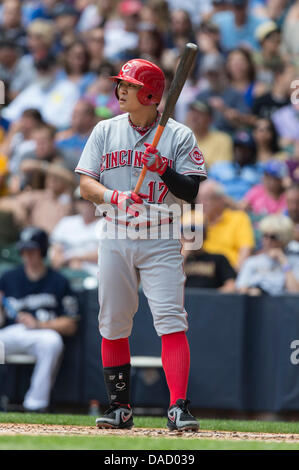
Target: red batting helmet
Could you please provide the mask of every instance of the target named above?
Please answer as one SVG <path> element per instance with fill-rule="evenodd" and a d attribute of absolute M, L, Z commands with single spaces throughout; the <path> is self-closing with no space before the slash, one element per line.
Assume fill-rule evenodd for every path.
<path fill-rule="evenodd" d="M 142 87 L 138 92 L 137 95 L 139 102 L 143 105 L 159 104 L 162 97 L 165 85 L 165 76 L 161 69 L 153 63 L 142 59 L 132 59 L 123 65 L 118 75 L 110 77 L 113 80 L 117 82 L 123 80 Z M 117 87 L 115 92 L 118 99 Z"/>

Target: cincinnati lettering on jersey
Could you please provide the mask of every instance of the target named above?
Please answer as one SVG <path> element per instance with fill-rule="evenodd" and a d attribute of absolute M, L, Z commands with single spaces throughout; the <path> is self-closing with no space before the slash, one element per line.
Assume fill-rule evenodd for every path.
<path fill-rule="evenodd" d="M 126 150 L 117 150 L 102 156 L 101 172 L 110 170 L 115 168 L 119 168 L 125 166 L 131 166 L 135 167 L 142 168 L 142 164 L 141 159 L 144 152 L 140 151 Z M 173 164 L 173 161 L 168 159 L 165 157 L 161 156 L 163 162 L 167 162 L 169 167 L 172 168 Z"/>

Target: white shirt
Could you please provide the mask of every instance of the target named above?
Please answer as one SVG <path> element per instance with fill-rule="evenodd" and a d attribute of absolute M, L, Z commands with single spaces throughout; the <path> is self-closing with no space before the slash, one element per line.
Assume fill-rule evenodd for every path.
<path fill-rule="evenodd" d="M 75 215 L 71 216 L 67 216 L 61 219 L 55 227 L 51 235 L 51 244 L 60 244 L 63 248 L 66 261 L 76 256 L 85 255 L 98 249 L 98 242 L 96 234 L 96 228 L 97 220 L 89 224 L 85 224 L 81 215 Z M 85 262 L 83 264 L 83 269 L 91 274 L 96 276 L 98 270 L 97 263 Z"/>
<path fill-rule="evenodd" d="M 34 108 L 40 111 L 44 120 L 49 124 L 59 129 L 65 129 L 70 126 L 73 109 L 79 98 L 79 92 L 76 85 L 66 80 L 62 79 L 55 82 L 51 85 L 47 87 L 44 86 L 38 81 L 29 86 L 24 90 L 6 107 L 2 111 L 2 116 L 9 121 L 15 121 L 19 119 L 24 111 L 29 108 Z"/>

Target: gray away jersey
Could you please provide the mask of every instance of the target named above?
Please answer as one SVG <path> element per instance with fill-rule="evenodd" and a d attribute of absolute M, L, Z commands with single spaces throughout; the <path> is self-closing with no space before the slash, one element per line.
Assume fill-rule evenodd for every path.
<path fill-rule="evenodd" d="M 95 179 L 109 189 L 115 189 L 119 191 L 132 191 L 135 187 L 143 166 L 141 161 L 142 155 L 145 150 L 144 142 L 152 143 L 158 123 L 143 136 L 131 126 L 126 113 L 98 123 L 93 130 L 85 146 L 75 171 L 78 173 L 87 175 Z M 173 120 L 169 119 L 158 145 L 159 150 L 164 161 L 178 173 L 186 175 L 199 175 L 203 179 L 207 177 L 203 157 L 193 133 L 189 128 Z M 181 207 L 183 202 L 172 194 L 156 172 L 147 171 L 140 192 L 149 196 L 144 202 L 145 208 L 151 208 L 146 217 L 151 218 L 155 211 L 167 214 L 170 206 L 175 204 Z M 119 219 L 123 219 L 125 214 L 115 215 Z M 103 213 L 107 207 L 107 204 L 103 204 Z"/>

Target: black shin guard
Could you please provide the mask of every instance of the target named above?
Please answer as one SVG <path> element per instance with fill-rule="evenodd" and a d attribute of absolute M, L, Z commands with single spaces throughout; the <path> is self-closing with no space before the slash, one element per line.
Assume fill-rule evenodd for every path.
<path fill-rule="evenodd" d="M 110 404 L 117 402 L 123 404 L 130 404 L 130 374 L 131 364 L 126 364 L 122 366 L 112 367 L 107 367 L 103 368 L 104 375 L 104 379 L 109 400 Z"/>

